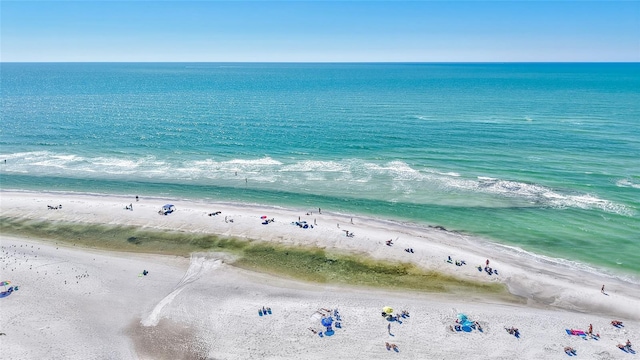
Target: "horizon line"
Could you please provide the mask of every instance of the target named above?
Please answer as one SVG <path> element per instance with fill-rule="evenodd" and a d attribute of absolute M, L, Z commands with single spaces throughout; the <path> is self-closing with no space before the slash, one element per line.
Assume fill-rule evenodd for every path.
<path fill-rule="evenodd" d="M 535 63 L 539 64 L 552 63 L 559 64 L 564 63 L 568 64 L 573 63 L 595 64 L 602 63 L 614 63 L 635 64 L 640 63 L 640 60 L 636 61 L 97 61 L 6 61 L 0 61 L 0 64 L 23 63 L 163 63 L 167 64 L 174 63 L 178 64 L 199 63 L 207 63 L 212 64 L 216 63 L 225 64 L 231 63 L 238 64 L 530 64 Z"/>

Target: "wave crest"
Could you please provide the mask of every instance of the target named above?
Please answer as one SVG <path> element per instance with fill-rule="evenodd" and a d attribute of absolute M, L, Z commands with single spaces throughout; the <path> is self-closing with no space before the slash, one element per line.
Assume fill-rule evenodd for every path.
<path fill-rule="evenodd" d="M 212 180 L 223 186 L 236 186 L 239 179 L 250 178 L 253 187 L 290 191 L 294 188 L 321 195 L 359 196 L 388 201 L 405 201 L 418 203 L 451 202 L 464 206 L 534 206 L 561 208 L 597 209 L 607 212 L 631 216 L 635 212 L 622 204 L 615 203 L 592 194 L 550 188 L 539 184 L 488 177 L 466 178 L 458 172 L 427 168 L 417 169 L 402 161 L 377 162 L 360 159 L 326 160 L 312 160 L 306 159 L 284 163 L 268 156 L 254 159 L 207 159 L 183 161 L 158 159 L 154 156 L 138 157 L 85 157 L 73 154 L 62 154 L 45 151 L 4 154 L 12 165 L 0 169 L 6 173 L 68 177 L 107 178 L 118 180 L 143 180 L 184 181 L 208 183 Z M 617 182 L 617 186 L 636 188 L 640 187 L 626 178 Z"/>

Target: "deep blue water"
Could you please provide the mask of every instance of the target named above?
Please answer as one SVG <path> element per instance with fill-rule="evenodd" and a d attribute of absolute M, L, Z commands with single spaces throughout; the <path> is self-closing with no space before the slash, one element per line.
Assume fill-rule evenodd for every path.
<path fill-rule="evenodd" d="M 103 63 L 36 64 L 1 63 L 2 123 L 0 130 L 0 159 L 8 159 L 0 168 L 1 188 L 160 195 L 199 199 L 216 199 L 330 210 L 443 226 L 544 255 L 558 257 L 637 277 L 640 273 L 640 64 L 335 64 Z"/>

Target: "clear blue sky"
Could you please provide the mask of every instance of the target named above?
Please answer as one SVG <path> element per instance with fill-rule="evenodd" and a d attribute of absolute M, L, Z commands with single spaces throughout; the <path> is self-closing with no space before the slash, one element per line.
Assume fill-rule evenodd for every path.
<path fill-rule="evenodd" d="M 1 61 L 192 61 L 215 62 L 249 61 L 338 62 L 347 61 L 462 62 L 561 61 L 640 61 L 640 1 L 634 1 L 353 1 L 93 1 L 11 1 L 1 0 Z"/>

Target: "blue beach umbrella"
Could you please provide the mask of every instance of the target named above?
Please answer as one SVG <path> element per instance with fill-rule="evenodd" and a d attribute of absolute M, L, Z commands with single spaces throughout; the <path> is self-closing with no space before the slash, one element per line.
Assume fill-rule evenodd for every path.
<path fill-rule="evenodd" d="M 326 317 L 321 320 L 321 324 L 326 327 L 331 326 L 333 319 L 330 317 Z"/>

